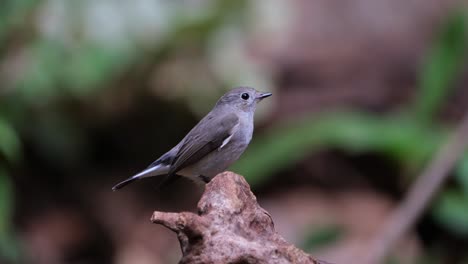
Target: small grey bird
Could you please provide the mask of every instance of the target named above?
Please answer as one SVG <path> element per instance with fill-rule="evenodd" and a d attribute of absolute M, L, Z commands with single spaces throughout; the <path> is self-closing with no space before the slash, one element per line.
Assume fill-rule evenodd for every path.
<path fill-rule="evenodd" d="M 114 191 L 123 187 L 136 180 L 148 177 L 162 175 L 167 175 L 167 179 L 177 175 L 184 176 L 196 181 L 208 182 L 219 173 L 225 170 L 233 163 L 237 160 L 247 147 L 252 138 L 253 128 L 253 118 L 257 103 L 263 99 L 272 95 L 271 93 L 261 93 L 250 87 L 239 87 L 233 89 L 222 96 L 211 111 L 184 137 L 181 142 L 174 147 L 151 164 L 148 168 L 137 174 L 119 183 L 112 188 Z"/>

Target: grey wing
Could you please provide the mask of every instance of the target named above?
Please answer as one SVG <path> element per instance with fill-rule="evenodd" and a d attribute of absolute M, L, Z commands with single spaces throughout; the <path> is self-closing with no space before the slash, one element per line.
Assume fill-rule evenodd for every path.
<path fill-rule="evenodd" d="M 169 165 L 171 165 L 179 149 L 179 145 L 181 144 L 178 144 L 169 151 L 153 162 L 147 167 L 147 169 L 151 168 L 160 164 Z"/>
<path fill-rule="evenodd" d="M 238 127 L 239 119 L 237 115 L 231 113 L 224 116 L 215 118 L 208 116 L 206 117 L 210 122 L 203 122 L 204 120 L 191 131 L 183 141 L 176 156 L 173 161 L 168 174 L 170 175 L 176 173 L 180 170 L 200 160 L 211 152 L 222 146 L 224 141 L 230 137 L 235 132 L 235 128 Z"/>

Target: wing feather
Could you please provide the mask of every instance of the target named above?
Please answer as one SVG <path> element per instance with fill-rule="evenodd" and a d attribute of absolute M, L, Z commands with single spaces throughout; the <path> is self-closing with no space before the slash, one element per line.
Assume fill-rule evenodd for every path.
<path fill-rule="evenodd" d="M 217 116 L 209 115 L 205 118 L 209 120 L 203 120 L 195 127 L 189 133 L 184 140 L 175 158 L 174 158 L 169 171 L 169 175 L 177 173 L 180 170 L 192 164 L 196 163 L 211 152 L 222 146 L 224 141 L 228 138 L 235 132 L 235 128 L 238 127 L 239 120 L 238 116 L 233 113 L 222 116 Z"/>

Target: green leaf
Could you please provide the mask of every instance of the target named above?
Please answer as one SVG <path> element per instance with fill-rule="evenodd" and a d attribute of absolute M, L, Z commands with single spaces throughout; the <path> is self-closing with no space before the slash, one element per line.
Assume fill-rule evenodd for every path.
<path fill-rule="evenodd" d="M 421 92 L 416 103 L 416 115 L 418 120 L 426 122 L 430 121 L 435 113 L 441 105 L 451 89 L 453 82 L 463 66 L 467 47 L 466 23 L 464 14 L 461 13 L 450 16 L 443 28 L 435 44 L 428 54 L 426 63 L 424 64 L 421 75 Z"/>
<path fill-rule="evenodd" d="M 453 190 L 447 190 L 441 194 L 439 198 L 435 202 L 432 208 L 432 212 L 436 220 L 446 227 L 448 229 L 458 234 L 464 235 L 464 236 L 468 235 L 468 196 L 464 195 L 462 192 Z"/>

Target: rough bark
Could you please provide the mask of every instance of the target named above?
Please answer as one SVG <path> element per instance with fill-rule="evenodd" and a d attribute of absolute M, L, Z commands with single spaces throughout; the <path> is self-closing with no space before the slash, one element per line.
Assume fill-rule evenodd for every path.
<path fill-rule="evenodd" d="M 206 185 L 205 191 L 198 204 L 198 214 L 187 212 L 177 213 L 155 212 L 150 221 L 164 226 L 177 233 L 183 256 L 179 263 L 243 263 L 247 264 L 254 263 L 302 263 L 325 264 L 325 262 L 319 261 L 287 242 L 275 231 L 273 221 L 269 213 L 259 206 L 245 179 L 241 176 L 231 172 L 225 172 L 216 176 L 211 182 Z"/>

